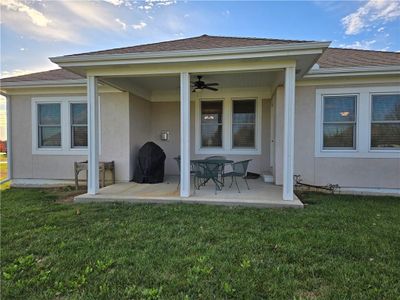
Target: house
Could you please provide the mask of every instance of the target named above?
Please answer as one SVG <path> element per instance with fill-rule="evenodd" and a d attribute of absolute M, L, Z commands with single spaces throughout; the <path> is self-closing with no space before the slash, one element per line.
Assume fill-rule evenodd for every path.
<path fill-rule="evenodd" d="M 10 175 L 14 184 L 41 184 L 74 178 L 73 162 L 89 159 L 88 196 L 99 193 L 99 161 L 115 161 L 117 182 L 128 182 L 132 179 L 135 157 L 139 147 L 151 139 L 163 148 L 166 154 L 166 175 L 180 175 L 179 198 L 191 197 L 190 176 L 190 159 L 222 154 L 233 160 L 252 159 L 249 171 L 272 176 L 275 185 L 281 186 L 281 199 L 291 201 L 296 198 L 293 192 L 293 175 L 299 174 L 305 182 L 316 185 L 339 184 L 343 190 L 400 193 L 400 53 L 333 48 L 329 48 L 330 42 L 211 36 L 204 35 L 185 39 L 49 58 L 62 69 L 2 79 L 0 92 L 7 97 L 9 107 Z M 191 83 L 199 79 L 206 83 L 218 83 L 218 90 L 194 89 Z M 172 158 L 181 155 L 181 170 Z M 167 133 L 168 140 L 160 140 L 160 133 Z M 203 116 L 208 114 L 213 116 L 211 121 Z M 247 118 L 235 118 L 244 113 Z"/>

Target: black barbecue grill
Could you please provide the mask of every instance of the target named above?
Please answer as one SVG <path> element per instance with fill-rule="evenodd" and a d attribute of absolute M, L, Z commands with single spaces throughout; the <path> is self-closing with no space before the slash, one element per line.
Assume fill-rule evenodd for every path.
<path fill-rule="evenodd" d="M 166 156 L 162 148 L 153 142 L 147 142 L 139 149 L 137 157 L 134 168 L 134 172 L 133 181 L 139 183 L 159 183 L 163 182 L 164 176 L 164 167 Z"/>

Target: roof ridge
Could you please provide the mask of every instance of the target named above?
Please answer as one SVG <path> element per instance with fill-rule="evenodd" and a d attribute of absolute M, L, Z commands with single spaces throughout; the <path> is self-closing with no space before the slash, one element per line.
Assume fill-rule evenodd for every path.
<path fill-rule="evenodd" d="M 316 41 L 300 40 L 282 39 L 272 38 L 250 37 L 242 37 L 228 36 L 224 36 L 201 34 L 203 35 L 189 37 L 187 38 L 175 39 L 167 40 L 159 42 L 152 42 L 150 43 L 133 45 L 108 49 L 96 50 L 80 53 L 75 54 L 71 54 L 65 55 L 65 57 L 79 55 L 83 55 L 96 53 L 106 51 L 111 51 L 127 49 L 136 47 L 140 47 L 153 45 L 157 45 L 167 43 L 182 41 L 193 40 L 198 39 L 203 37 L 216 38 L 238 39 L 245 40 L 252 40 L 271 41 L 275 41 L 298 42 L 314 42 Z"/>
<path fill-rule="evenodd" d="M 305 40 L 287 39 L 272 38 L 258 37 L 237 37 L 233 36 L 215 35 L 210 35 L 204 34 L 198 37 L 200 37 L 205 36 L 214 38 L 221 38 L 240 39 L 253 39 L 260 40 L 279 41 L 288 41 L 305 42 L 315 42 L 315 40 Z"/>
<path fill-rule="evenodd" d="M 367 52 L 372 52 L 389 53 L 400 54 L 400 52 L 392 51 L 375 50 L 371 49 L 363 49 L 349 48 L 333 47 L 328 47 L 328 49 L 345 50 L 351 50 Z"/>

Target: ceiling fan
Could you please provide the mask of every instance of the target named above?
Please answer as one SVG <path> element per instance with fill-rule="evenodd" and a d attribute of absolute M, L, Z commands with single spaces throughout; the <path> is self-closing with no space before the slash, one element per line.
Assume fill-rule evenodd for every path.
<path fill-rule="evenodd" d="M 200 79 L 202 79 L 202 76 L 200 75 L 196 77 L 198 78 L 198 80 L 193 82 L 191 82 L 193 86 L 193 88 L 192 92 L 200 91 L 201 90 L 206 89 L 214 91 L 218 91 L 218 89 L 213 87 L 213 86 L 217 86 L 220 84 L 216 83 L 206 83 Z"/>

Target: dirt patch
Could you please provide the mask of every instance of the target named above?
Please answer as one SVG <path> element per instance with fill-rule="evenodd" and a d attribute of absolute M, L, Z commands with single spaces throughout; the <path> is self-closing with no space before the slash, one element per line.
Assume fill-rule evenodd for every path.
<path fill-rule="evenodd" d="M 55 195 L 57 198 L 56 203 L 73 203 L 74 197 L 82 194 L 86 193 L 86 189 L 82 189 L 76 190 L 74 188 L 70 187 L 66 187 L 62 188 L 55 188 L 51 189 L 51 194 Z"/>

